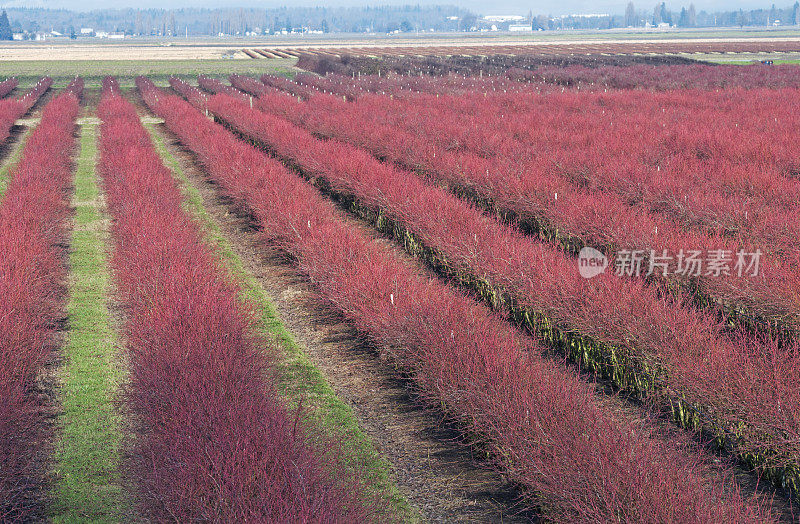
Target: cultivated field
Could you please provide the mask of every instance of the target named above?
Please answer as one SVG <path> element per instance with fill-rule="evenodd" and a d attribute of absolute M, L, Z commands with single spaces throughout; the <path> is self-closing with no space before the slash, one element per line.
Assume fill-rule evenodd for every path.
<path fill-rule="evenodd" d="M 793 59 L 800 42 L 791 32 L 618 34 L 611 43 L 587 33 L 582 38 L 354 39 L 249 43 L 214 40 L 161 47 L 151 42 L 90 47 L 70 43 L 48 55 L 31 43 L 1 50 L 29 58 L 0 64 L 0 209 L 0 521 L 111 522 L 532 522 L 794 522 L 800 477 L 800 206 L 800 65 L 751 63 Z M 716 65 L 695 60 L 698 56 L 737 57 L 747 65 Z"/>

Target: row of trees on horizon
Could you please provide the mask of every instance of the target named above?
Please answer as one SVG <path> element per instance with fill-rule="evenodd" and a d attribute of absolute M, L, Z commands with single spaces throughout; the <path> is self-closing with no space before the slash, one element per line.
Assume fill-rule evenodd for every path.
<path fill-rule="evenodd" d="M 800 2 L 796 1 L 793 6 L 781 9 L 777 8 L 774 3 L 769 9 L 744 10 L 709 13 L 705 11 L 697 12 L 693 3 L 688 8 L 684 7 L 678 12 L 669 10 L 664 2 L 657 4 L 651 12 L 637 10 L 633 2 L 628 3 L 624 17 L 624 27 L 638 27 L 649 23 L 654 26 L 665 23 L 672 26 L 683 27 L 749 26 L 800 25 Z"/>
<path fill-rule="evenodd" d="M 669 9 L 663 1 L 651 9 L 640 9 L 631 1 L 623 14 L 554 16 L 530 13 L 520 19 L 501 21 L 484 19 L 475 13 L 455 6 L 400 6 L 333 8 L 326 7 L 306 8 L 301 7 L 268 9 L 106 9 L 87 12 L 76 12 L 60 9 L 30 8 L 8 8 L 0 18 L 0 40 L 11 40 L 14 34 L 29 38 L 41 33 L 57 33 L 74 38 L 97 31 L 122 33 L 126 35 L 161 36 L 259 35 L 314 32 L 323 33 L 389 33 L 508 30 L 510 26 L 519 29 L 529 25 L 531 30 L 602 29 L 633 27 L 727 27 L 800 25 L 800 0 L 793 5 L 778 9 L 774 4 L 768 9 L 709 12 L 702 10 L 698 12 L 693 4 L 676 11 Z"/>

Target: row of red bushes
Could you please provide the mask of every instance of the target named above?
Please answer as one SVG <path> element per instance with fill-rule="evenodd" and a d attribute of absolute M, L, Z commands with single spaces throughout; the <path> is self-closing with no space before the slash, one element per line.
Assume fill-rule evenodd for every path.
<path fill-rule="evenodd" d="M 592 522 L 621 520 L 667 522 L 710 522 L 720 518 L 747 521 L 764 511 L 744 503 L 734 489 L 732 501 L 719 503 L 713 499 L 722 495 L 719 479 L 711 480 L 700 453 L 687 454 L 675 438 L 657 433 L 647 423 L 634 421 L 601 397 L 562 363 L 546 358 L 546 351 L 468 295 L 429 276 L 341 216 L 336 207 L 279 162 L 240 141 L 222 127 L 209 121 L 183 100 L 159 92 L 149 81 L 140 80 L 139 85 L 149 105 L 188 148 L 195 152 L 212 177 L 232 200 L 252 211 L 265 241 L 279 246 L 291 254 L 322 295 L 414 379 L 423 398 L 444 409 L 484 443 L 512 478 L 528 488 L 528 497 L 554 520 Z M 321 167 L 330 160 L 342 163 L 343 155 L 326 150 L 276 121 L 275 131 L 302 149 Z M 218 94 L 208 102 L 217 110 L 229 103 L 237 109 L 248 105 Z M 200 105 L 204 97 L 185 83 L 174 81 L 172 85 Z M 425 215 L 437 217 L 437 208 L 427 208 Z M 358 155 L 352 159 L 354 166 L 364 159 Z M 251 114 L 242 112 L 243 118 L 256 118 Z M 365 173 L 374 166 L 363 164 Z"/>
<path fill-rule="evenodd" d="M 413 76 L 403 76 L 391 74 L 386 76 L 360 75 L 355 78 L 333 74 L 322 76 L 306 73 L 299 73 L 293 78 L 305 89 L 313 89 L 316 94 L 328 93 L 341 95 L 352 101 L 371 93 L 376 93 L 403 98 L 419 93 L 463 95 L 476 91 L 483 93 L 513 93 L 538 92 L 542 90 L 551 91 L 563 89 L 547 85 L 535 85 L 523 84 L 502 76 L 467 77 L 456 75 L 448 75 L 437 77 L 425 75 Z M 272 75 L 264 75 L 263 82 L 272 86 Z M 297 93 L 305 98 L 313 94 L 310 90 L 307 94 Z"/>
<path fill-rule="evenodd" d="M 6 99 L 0 100 L 0 142 L 5 141 L 8 137 L 15 122 L 29 111 L 40 97 L 49 89 L 52 84 L 52 79 L 49 77 L 44 77 L 37 82 L 38 83 L 19 98 Z"/>
<path fill-rule="evenodd" d="M 266 74 L 261 77 L 263 83 L 277 89 L 281 89 L 306 99 L 321 94 L 337 94 L 350 102 L 373 93 L 399 98 L 413 97 L 419 93 L 460 96 L 469 95 L 475 92 L 494 95 L 506 93 L 520 94 L 562 91 L 565 89 L 546 84 L 523 84 L 502 76 L 467 77 L 456 75 L 437 76 L 420 75 L 403 76 L 390 73 L 386 76 L 364 75 L 353 77 L 331 74 L 324 76 L 306 73 L 299 73 L 294 76 L 295 83 L 283 77 Z"/>
<path fill-rule="evenodd" d="M 372 74 L 360 74 L 352 79 L 349 75 L 329 74 L 323 76 L 301 73 L 295 77 L 303 84 L 323 92 L 337 93 L 355 99 L 367 93 L 402 95 L 412 92 L 461 94 L 476 90 L 488 93 L 511 92 L 529 92 L 557 86 L 571 87 L 576 91 L 605 91 L 609 89 L 641 89 L 659 91 L 688 90 L 703 90 L 702 96 L 717 90 L 800 88 L 800 68 L 787 64 L 766 68 L 760 65 L 732 66 L 712 66 L 700 64 L 683 64 L 661 65 L 643 64 L 587 66 L 578 64 L 566 65 L 543 65 L 534 69 L 512 67 L 499 74 L 464 75 L 454 74 L 435 76 L 425 74 L 413 75 L 399 75 L 391 73 L 380 76 Z"/>
<path fill-rule="evenodd" d="M 546 243 L 539 242 L 501 224 L 446 191 L 430 185 L 413 174 L 380 162 L 367 153 L 343 142 L 318 140 L 306 131 L 278 117 L 250 109 L 246 104 L 224 95 L 215 95 L 206 101 L 209 110 L 242 133 L 273 149 L 277 154 L 301 167 L 309 177 L 325 179 L 333 189 L 354 196 L 364 205 L 381 211 L 416 234 L 423 244 L 435 250 L 455 274 L 482 281 L 499 292 L 511 296 L 518 307 L 544 316 L 566 333 L 579 333 L 620 351 L 616 357 L 632 369 L 641 369 L 657 383 L 644 386 L 686 399 L 693 405 L 702 407 L 714 431 L 727 438 L 738 454 L 763 466 L 787 467 L 784 481 L 794 485 L 800 460 L 798 418 L 800 414 L 800 352 L 795 344 L 780 349 L 775 342 L 728 338 L 715 318 L 666 299 L 640 281 L 623 279 L 606 273 L 588 281 L 580 276 L 575 261 Z M 259 108 L 278 108 L 277 96 L 255 101 Z"/>
<path fill-rule="evenodd" d="M 460 122 L 453 109 L 443 109 L 440 116 L 435 109 L 442 106 L 434 96 L 424 99 L 438 118 L 419 117 L 425 104 L 400 104 L 409 108 L 405 119 L 399 111 L 387 117 L 389 100 L 365 97 L 352 104 L 322 94 L 305 103 L 283 95 L 263 93 L 255 106 L 299 124 L 318 134 L 350 142 L 382 158 L 422 172 L 458 192 L 489 203 L 546 239 L 554 240 L 575 250 L 587 244 L 611 255 L 619 250 L 667 251 L 673 255 L 669 268 L 670 278 L 693 290 L 701 300 L 754 324 L 789 331 L 800 331 L 800 307 L 792 296 L 799 277 L 795 263 L 778 260 L 777 255 L 794 260 L 797 249 L 792 232 L 798 228 L 800 208 L 780 210 L 776 198 L 765 197 L 758 209 L 751 205 L 751 234 L 722 235 L 710 227 L 688 230 L 671 215 L 657 212 L 671 204 L 675 209 L 694 210 L 692 217 L 727 207 L 740 211 L 742 221 L 747 215 L 743 199 L 755 203 L 759 199 L 732 196 L 708 190 L 687 192 L 684 182 L 667 185 L 645 197 L 647 186 L 614 174 L 618 193 L 591 186 L 596 169 L 572 165 L 567 155 L 551 166 L 563 174 L 559 175 L 544 167 L 546 162 L 520 165 L 517 161 L 459 149 L 466 139 L 462 136 L 452 137 L 439 121 Z M 761 271 L 757 277 L 733 275 L 691 277 L 675 274 L 680 250 L 727 250 L 733 259 L 739 249 L 752 254 L 759 247 L 774 256 L 761 256 Z M 523 132 L 518 129 L 495 133 L 495 141 L 512 140 Z M 761 187 L 776 186 L 783 179 L 782 188 L 793 187 L 797 184 L 778 175 L 773 183 L 762 181 Z M 255 93 L 259 88 L 239 77 L 233 77 L 234 84 Z M 475 121 L 462 126 L 482 136 Z M 581 150 L 577 146 L 560 148 L 563 152 Z M 551 148 L 543 141 L 538 148 L 546 152 Z M 708 202 L 715 193 L 720 205 Z M 785 191 L 767 190 L 773 197 Z M 759 184 L 734 182 L 751 188 Z M 454 101 L 454 107 L 469 110 Z M 626 156 L 618 151 L 617 159 Z"/>
<path fill-rule="evenodd" d="M 796 178 L 800 171 L 800 144 L 796 131 L 800 122 L 797 89 L 722 92 L 699 96 L 697 92 L 655 94 L 618 91 L 606 94 L 574 93 L 529 97 L 525 109 L 507 112 L 503 106 L 475 93 L 465 98 L 418 96 L 392 101 L 380 96 L 361 97 L 355 106 L 360 114 L 366 114 L 383 124 L 398 127 L 435 144 L 440 151 L 477 155 L 495 164 L 494 177 L 508 178 L 508 174 L 521 172 L 528 176 L 546 176 L 584 187 L 618 195 L 623 204 L 633 205 L 703 231 L 719 231 L 764 246 L 768 251 L 783 255 L 798 251 L 793 241 L 797 236 L 799 204 L 791 197 L 800 187 Z"/>
<path fill-rule="evenodd" d="M 215 79 L 204 75 L 198 75 L 198 84 L 204 89 L 209 90 L 212 86 L 217 87 L 223 92 L 228 95 L 244 99 L 249 99 L 249 96 L 237 89 L 231 86 L 227 86 Z"/>
<path fill-rule="evenodd" d="M 303 98 L 309 98 L 321 93 L 317 88 L 296 83 L 289 79 L 281 76 L 265 75 L 263 78 L 264 84 L 273 88 L 273 91 L 281 90 Z"/>
<path fill-rule="evenodd" d="M 593 150 L 592 155 L 610 155 L 621 148 L 639 153 L 643 142 L 656 143 L 661 154 L 653 160 L 667 161 L 670 155 L 683 152 L 699 157 L 726 158 L 735 162 L 754 161 L 785 173 L 797 168 L 797 153 L 800 147 L 792 133 L 798 122 L 796 89 L 727 90 L 710 92 L 672 91 L 665 93 L 646 93 L 627 90 L 583 93 L 569 90 L 563 94 L 550 90 L 547 97 L 531 96 L 540 92 L 531 90 L 511 95 L 483 92 L 480 83 L 497 79 L 464 79 L 466 89 L 455 98 L 436 91 L 431 97 L 421 93 L 403 97 L 402 101 L 389 102 L 382 96 L 358 96 L 385 104 L 384 111 L 409 117 L 403 122 L 416 127 L 426 127 L 425 118 L 448 130 L 440 139 L 450 148 L 462 150 L 478 143 L 475 150 L 482 155 L 496 156 L 500 152 L 515 148 L 519 139 L 552 140 L 552 136 L 573 137 L 578 144 L 589 146 L 602 140 L 610 148 Z M 354 79 L 332 75 L 324 78 L 313 75 L 300 74 L 295 77 L 301 88 L 315 88 L 317 94 L 324 91 L 355 99 L 353 92 L 367 91 L 362 86 L 371 82 L 365 77 Z M 406 77 L 380 78 L 383 87 L 394 95 L 393 84 L 402 90 Z M 451 113 L 454 118 L 472 122 L 467 127 L 438 115 L 443 111 Z M 612 129 L 606 128 L 604 121 L 624 121 L 625 125 Z M 292 89 L 285 79 L 278 79 L 283 89 Z M 265 74 L 263 81 L 270 83 L 277 80 Z M 427 79 L 444 84 L 446 79 Z M 711 118 L 716 126 L 707 126 Z"/>
<path fill-rule="evenodd" d="M 313 105 L 368 114 L 377 123 L 398 125 L 435 143 L 440 154 L 473 153 L 489 161 L 511 156 L 516 160 L 506 171 L 541 171 L 545 166 L 554 174 L 575 183 L 597 187 L 602 180 L 613 185 L 626 202 L 673 203 L 667 191 L 684 196 L 667 209 L 689 221 L 713 230 L 722 229 L 741 235 L 757 229 L 749 238 L 772 243 L 776 234 L 784 236 L 778 246 L 787 247 L 793 220 L 789 217 L 781 221 L 786 227 L 778 228 L 773 216 L 775 210 L 797 209 L 797 203 L 788 196 L 797 191 L 798 183 L 791 179 L 798 168 L 797 155 L 800 150 L 792 131 L 798 125 L 795 90 L 760 90 L 748 92 L 650 94 L 625 92 L 604 94 L 569 92 L 544 96 L 487 96 L 473 91 L 458 97 L 418 95 L 398 102 L 375 96 L 363 97 L 354 107 L 329 97 L 316 97 Z M 246 90 L 265 90 L 251 79 L 236 77 L 231 80 Z M 411 136 L 396 142 L 410 149 L 420 147 Z M 689 191 L 698 183 L 714 191 Z M 343 87 L 360 81 L 341 79 Z M 721 125 L 712 127 L 706 124 L 712 118 Z M 614 127 L 613 121 L 626 123 Z M 648 185 L 643 195 L 640 186 Z M 644 147 L 657 142 L 658 147 Z"/>
<path fill-rule="evenodd" d="M 511 98 L 474 92 L 456 97 L 416 95 L 392 102 L 383 96 L 362 96 L 355 107 L 382 123 L 396 125 L 435 142 L 441 151 L 474 153 L 485 159 L 514 161 L 506 170 L 542 172 L 596 188 L 614 190 L 627 202 L 643 202 L 658 210 L 658 204 L 686 221 L 712 230 L 723 229 L 761 241 L 772 240 L 770 230 L 782 224 L 785 248 L 795 236 L 793 216 L 787 216 L 777 225 L 773 214 L 799 205 L 788 196 L 797 191 L 800 147 L 794 131 L 800 123 L 796 89 L 771 90 L 729 90 L 719 93 L 677 92 L 660 94 L 617 91 L 610 93 L 549 93 L 547 97 L 518 95 Z M 705 187 L 703 192 L 692 191 L 700 183 Z M 307 76 L 297 75 L 302 83 L 311 81 Z M 348 79 L 344 79 L 341 93 L 346 93 Z M 672 203 L 675 194 L 682 196 L 680 203 Z"/>
<path fill-rule="evenodd" d="M 514 68 L 508 70 L 507 76 L 515 80 L 531 82 L 545 82 L 568 86 L 582 86 L 595 88 L 674 90 L 675 89 L 700 89 L 709 90 L 739 88 L 767 88 L 800 87 L 800 68 L 790 64 L 785 64 L 769 67 L 758 64 L 750 65 L 732 65 L 680 64 L 665 66 L 656 66 L 640 64 L 625 66 L 606 65 L 595 68 L 577 65 L 563 67 L 545 66 L 530 70 Z"/>
<path fill-rule="evenodd" d="M 56 337 L 63 314 L 63 295 L 65 274 L 63 244 L 67 235 L 71 178 L 75 120 L 78 114 L 82 82 L 77 80 L 67 91 L 48 104 L 37 127 L 30 135 L 0 204 L 0 519 L 5 522 L 30 519 L 42 510 L 37 506 L 47 455 L 45 424 L 46 414 L 37 394 L 37 377 L 58 341 Z"/>
<path fill-rule="evenodd" d="M 164 167 L 132 104 L 121 97 L 115 80 L 106 78 L 104 95 L 98 107 L 101 128 L 99 168 L 113 221 L 112 232 L 114 247 L 112 266 L 127 317 L 124 332 L 128 350 L 130 377 L 125 394 L 137 430 L 130 468 L 143 514 L 158 521 L 202 522 L 359 522 L 373 519 L 357 479 L 341 475 L 327 462 L 329 454 L 313 447 L 295 414 L 287 411 L 277 394 L 271 377 L 274 346 L 252 334 L 251 313 L 238 299 L 237 286 L 219 266 L 217 255 L 203 241 L 197 225 L 182 208 L 181 193 L 169 170 Z"/>
<path fill-rule="evenodd" d="M 10 78 L 0 83 L 0 98 L 4 98 L 9 94 L 16 88 L 18 84 L 18 80 L 15 78 Z"/>

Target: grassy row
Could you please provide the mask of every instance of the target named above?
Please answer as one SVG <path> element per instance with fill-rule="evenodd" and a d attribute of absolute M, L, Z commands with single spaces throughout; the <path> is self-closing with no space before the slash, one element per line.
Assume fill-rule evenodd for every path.
<path fill-rule="evenodd" d="M 283 359 L 279 362 L 280 392 L 289 402 L 291 407 L 302 405 L 313 409 L 304 411 L 310 421 L 338 440 L 354 465 L 361 464 L 370 476 L 370 483 L 397 515 L 408 521 L 418 521 L 418 514 L 409 504 L 389 478 L 390 465 L 378 454 L 368 437 L 360 429 L 352 409 L 339 398 L 320 372 L 309 360 L 292 336 L 283 326 L 273 305 L 255 277 L 248 273 L 234 248 L 206 209 L 199 191 L 190 181 L 177 160 L 169 151 L 154 124 L 146 124 L 147 128 L 161 157 L 179 181 L 184 195 L 185 208 L 195 216 L 202 226 L 207 240 L 218 252 L 223 266 L 242 284 L 242 298 L 258 307 L 257 325 L 260 335 L 277 341 L 283 351 Z"/>
<path fill-rule="evenodd" d="M 56 447 L 56 475 L 53 516 L 55 522 L 114 522 L 120 520 L 124 505 L 119 468 L 122 436 L 120 415 L 114 405 L 114 398 L 123 374 L 119 365 L 119 343 L 113 328 L 108 303 L 110 285 L 107 258 L 108 233 L 104 225 L 106 218 L 102 210 L 102 199 L 95 174 L 97 127 L 92 124 L 81 127 L 79 156 L 76 169 L 74 194 L 75 222 L 71 241 L 67 339 L 64 351 L 65 359 L 61 384 L 62 413 L 59 419 L 60 439 Z"/>
<path fill-rule="evenodd" d="M 102 84 L 102 79 L 109 75 L 119 77 L 121 87 L 133 87 L 136 75 L 147 75 L 160 85 L 167 85 L 168 77 L 194 78 L 199 75 L 226 76 L 232 73 L 260 76 L 265 73 L 284 74 L 292 68 L 297 59 L 244 60 L 198 59 L 170 60 L 68 60 L 64 61 L 48 60 L 6 61 L 0 62 L 0 78 L 17 77 L 19 81 L 19 89 L 30 87 L 45 74 L 51 76 L 55 82 L 54 87 L 63 87 L 76 76 L 82 76 L 88 88 L 99 88 Z"/>

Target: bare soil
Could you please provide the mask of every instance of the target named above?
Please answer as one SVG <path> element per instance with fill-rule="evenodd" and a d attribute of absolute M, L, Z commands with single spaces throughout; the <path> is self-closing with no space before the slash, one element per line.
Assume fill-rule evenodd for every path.
<path fill-rule="evenodd" d="M 0 60 L 10 61 L 37 60 L 44 61 L 56 59 L 62 61 L 109 60 L 115 61 L 124 60 L 202 60 L 221 59 L 228 55 L 235 59 L 251 59 L 237 47 L 241 45 L 233 44 L 234 48 L 203 45 L 174 45 L 170 42 L 140 43 L 121 44 L 117 45 L 97 42 L 77 43 L 16 43 L 0 47 Z"/>

